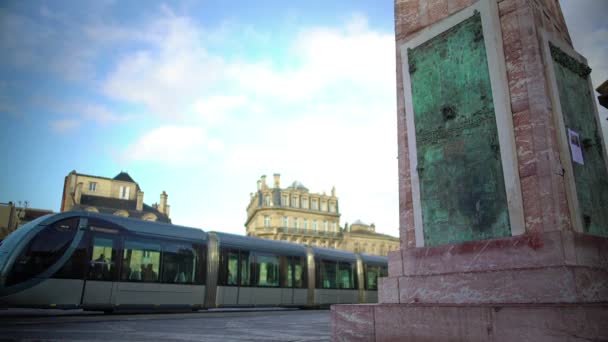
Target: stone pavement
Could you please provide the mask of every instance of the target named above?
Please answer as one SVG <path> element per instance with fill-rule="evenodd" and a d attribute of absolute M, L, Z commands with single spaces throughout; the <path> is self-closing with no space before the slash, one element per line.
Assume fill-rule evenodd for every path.
<path fill-rule="evenodd" d="M 326 310 L 221 310 L 166 314 L 157 313 L 135 314 L 116 314 L 108 315 L 78 311 L 42 310 L 12 310 L 0 311 L 0 341 L 168 341 L 220 341 L 224 342 L 241 341 L 330 341 L 330 312 Z"/>

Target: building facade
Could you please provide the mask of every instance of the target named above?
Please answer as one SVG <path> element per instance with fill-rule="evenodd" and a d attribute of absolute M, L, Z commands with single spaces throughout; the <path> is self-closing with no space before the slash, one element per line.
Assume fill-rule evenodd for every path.
<path fill-rule="evenodd" d="M 339 248 L 356 253 L 362 253 L 387 256 L 388 252 L 399 249 L 399 238 L 393 237 L 389 235 L 382 234 L 375 232 L 375 226 L 373 223 L 368 225 L 357 219 L 352 225 L 345 224 L 342 234 L 342 240 Z"/>
<path fill-rule="evenodd" d="M 245 223 L 247 236 L 252 236 L 274 240 L 279 240 L 317 246 L 354 251 L 356 246 L 358 252 L 381 255 L 386 255 L 389 250 L 397 249 L 399 244 L 398 238 L 375 233 L 375 227 L 371 230 L 367 227 L 365 233 L 360 230 L 346 231 L 340 227 L 340 220 L 339 203 L 334 186 L 330 194 L 320 193 L 312 193 L 301 183 L 296 181 L 284 188 L 280 188 L 280 174 L 274 174 L 274 180 L 272 188 L 266 182 L 266 176 L 262 176 L 257 183 L 257 192 L 250 194 L 250 200 L 247 210 L 247 219 Z"/>
<path fill-rule="evenodd" d="M 170 223 L 170 207 L 167 203 L 168 196 L 164 190 L 160 196 L 160 203 L 151 205 L 144 204 L 144 193 L 127 172 L 121 172 L 113 178 L 109 178 L 78 173 L 74 170 L 65 177 L 61 207 L 60 211 L 82 210 L 116 215 L 126 217 L 131 217 L 151 221 L 156 221 Z"/>
<path fill-rule="evenodd" d="M 52 210 L 29 208 L 26 201 L 24 206 L 19 205 L 19 206 L 12 202 L 7 203 L 0 203 L 0 240 L 2 240 L 20 226 L 37 218 L 49 214 L 53 214 Z"/>

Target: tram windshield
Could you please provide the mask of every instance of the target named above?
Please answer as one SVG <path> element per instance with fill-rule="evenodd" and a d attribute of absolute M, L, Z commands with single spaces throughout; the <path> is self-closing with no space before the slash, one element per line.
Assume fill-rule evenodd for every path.
<path fill-rule="evenodd" d="M 27 245 L 16 259 L 11 271 L 8 276 L 6 284 L 11 285 L 25 281 L 44 272 L 58 260 L 65 252 L 71 243 L 77 231 L 79 219 L 77 217 L 60 221 L 46 227 L 39 232 Z"/>

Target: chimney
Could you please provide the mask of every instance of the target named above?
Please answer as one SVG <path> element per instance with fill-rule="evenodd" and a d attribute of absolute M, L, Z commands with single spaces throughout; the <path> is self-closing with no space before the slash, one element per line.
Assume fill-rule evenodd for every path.
<path fill-rule="evenodd" d="M 165 213 L 168 218 L 169 218 L 170 214 L 170 205 L 166 205 L 166 210 L 165 208 L 166 212 Z"/>
<path fill-rule="evenodd" d="M 76 184 L 74 195 L 74 204 L 80 204 L 81 200 L 82 191 L 83 183 L 80 183 Z"/>
<path fill-rule="evenodd" d="M 274 175 L 274 188 L 280 188 L 280 174 L 276 173 Z"/>
<path fill-rule="evenodd" d="M 158 209 L 160 213 L 166 214 L 167 208 L 167 198 L 168 196 L 164 190 L 163 191 L 160 196 L 160 202 L 159 207 Z"/>
<path fill-rule="evenodd" d="M 266 175 L 262 175 L 261 177 L 261 181 L 262 187 L 261 185 L 262 190 L 266 189 Z"/>
<path fill-rule="evenodd" d="M 331 191 L 331 195 L 332 197 L 336 197 L 336 191 L 335 186 L 333 186 Z"/>
<path fill-rule="evenodd" d="M 258 180 L 257 183 L 257 190 L 260 191 L 261 189 L 261 180 Z"/>
<path fill-rule="evenodd" d="M 136 210 L 138 211 L 142 211 L 143 209 L 143 198 L 144 194 L 142 191 L 138 191 L 137 193 L 137 197 Z"/>

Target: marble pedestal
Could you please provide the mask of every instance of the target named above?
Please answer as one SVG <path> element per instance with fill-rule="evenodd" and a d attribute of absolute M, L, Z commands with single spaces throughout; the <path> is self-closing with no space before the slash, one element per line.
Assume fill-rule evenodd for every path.
<path fill-rule="evenodd" d="M 580 234 L 555 231 L 541 234 L 526 234 L 521 236 L 432 247 L 412 248 L 390 254 L 389 277 L 380 279 L 379 305 L 332 305 L 332 336 L 334 341 L 563 341 L 608 340 L 608 239 Z"/>
<path fill-rule="evenodd" d="M 464 304 L 370 304 L 366 305 L 332 305 L 332 341 L 374 341 L 378 342 L 391 341 L 427 341 L 431 342 L 450 341 L 472 342 L 477 341 L 509 342 L 516 341 L 608 341 L 608 304 L 526 304 L 516 305 L 480 304 L 476 305 Z"/>

